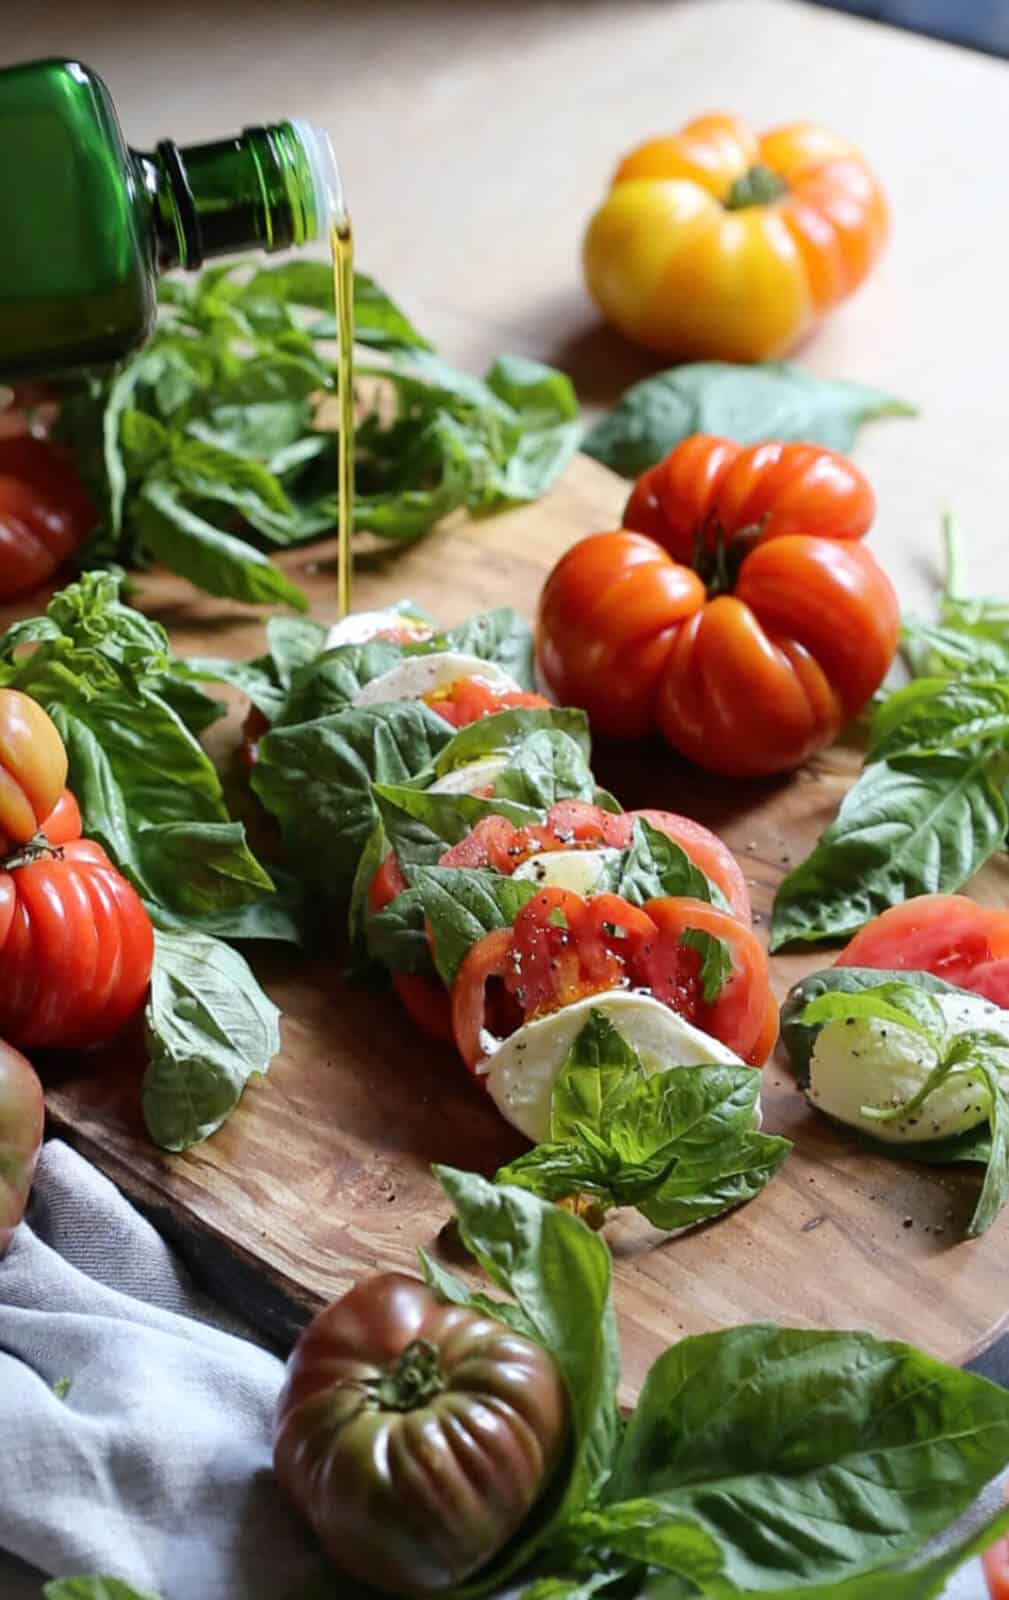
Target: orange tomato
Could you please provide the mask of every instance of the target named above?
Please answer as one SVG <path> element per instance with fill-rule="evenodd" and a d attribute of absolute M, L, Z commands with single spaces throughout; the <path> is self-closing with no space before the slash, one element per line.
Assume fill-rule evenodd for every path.
<path fill-rule="evenodd" d="M 569 550 L 550 574 L 541 596 L 536 645 L 542 674 L 560 701 L 584 707 L 598 732 L 637 737 L 656 726 L 674 747 L 699 765 L 731 775 L 754 776 L 789 770 L 832 741 L 881 684 L 895 654 L 899 630 L 897 598 L 884 572 L 860 542 L 872 520 L 875 503 L 868 482 L 846 458 L 816 445 L 768 443 L 745 447 L 695 434 L 639 479 L 624 510 L 625 530 L 591 536 Z"/>
<path fill-rule="evenodd" d="M 58 731 L 44 708 L 28 695 L 14 689 L 0 689 L 0 858 L 9 854 L 18 846 L 27 843 L 39 830 L 54 810 L 63 792 L 68 770 L 67 755 Z"/>
<path fill-rule="evenodd" d="M 584 264 L 589 290 L 605 317 L 630 339 L 675 360 L 715 358 L 733 361 L 757 361 L 781 356 L 867 277 L 884 246 L 890 225 L 883 189 L 857 150 L 844 140 L 810 123 L 795 123 L 758 135 L 738 117 L 717 113 L 696 118 L 676 134 L 644 142 L 618 165 L 609 195 L 591 220 L 584 244 Z"/>

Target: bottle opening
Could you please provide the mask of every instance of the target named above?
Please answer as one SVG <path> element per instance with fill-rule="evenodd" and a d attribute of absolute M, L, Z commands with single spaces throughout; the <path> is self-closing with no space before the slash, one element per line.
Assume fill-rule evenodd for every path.
<path fill-rule="evenodd" d="M 332 225 L 342 232 L 349 226 L 342 181 L 330 137 L 324 129 L 304 120 L 293 120 L 290 124 L 303 149 L 311 171 L 314 189 L 314 204 L 316 225 L 315 236 L 318 240 L 326 238 Z"/>

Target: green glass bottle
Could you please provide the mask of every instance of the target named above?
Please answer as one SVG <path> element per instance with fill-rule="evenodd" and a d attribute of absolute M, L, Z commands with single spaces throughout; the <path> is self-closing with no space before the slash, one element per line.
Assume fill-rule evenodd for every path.
<path fill-rule="evenodd" d="M 96 74 L 73 60 L 45 60 L 0 70 L 0 202 L 6 221 L 0 261 L 0 381 L 65 378 L 83 371 L 115 365 L 144 342 L 155 324 L 157 275 L 173 268 L 196 269 L 208 258 L 257 248 L 272 252 L 327 238 L 331 223 L 344 220 L 339 177 L 327 134 L 309 124 L 295 121 L 254 128 L 213 143 L 181 148 L 165 140 L 151 154 L 132 150 L 125 143 L 108 90 Z"/>

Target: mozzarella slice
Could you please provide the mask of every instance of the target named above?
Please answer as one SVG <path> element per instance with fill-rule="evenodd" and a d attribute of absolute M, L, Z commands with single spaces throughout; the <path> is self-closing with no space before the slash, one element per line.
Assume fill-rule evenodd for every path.
<path fill-rule="evenodd" d="M 949 1138 L 987 1121 L 989 1098 L 985 1080 L 967 1075 L 948 1080 L 905 1120 L 880 1123 L 861 1114 L 863 1105 L 886 1110 L 911 1100 L 937 1062 L 936 1053 L 924 1038 L 896 1023 L 863 1017 L 849 1024 L 842 1020 L 826 1024 L 818 1034 L 810 1062 L 809 1100 L 820 1110 L 885 1142 L 914 1143 Z M 935 999 L 955 1032 L 982 1029 L 1003 1035 L 1009 1050 L 1009 1013 L 981 996 L 936 994 Z"/>
<path fill-rule="evenodd" d="M 574 893 L 584 898 L 595 892 L 609 877 L 608 869 L 611 863 L 619 859 L 621 852 L 615 849 L 604 848 L 581 850 L 560 850 L 531 856 L 516 869 L 513 876 L 516 880 L 530 881 L 540 886 L 554 886 Z"/>
<path fill-rule="evenodd" d="M 495 664 L 467 654 L 452 652 L 439 652 L 426 655 L 408 656 L 395 667 L 364 685 L 355 696 L 353 703 L 356 707 L 399 701 L 417 700 L 463 679 L 477 679 L 497 694 L 517 693 L 521 688 L 514 679 Z"/>
<path fill-rule="evenodd" d="M 493 786 L 509 763 L 508 754 L 489 757 L 452 769 L 434 782 L 426 793 L 474 794 Z"/>
<path fill-rule="evenodd" d="M 532 1141 L 540 1143 L 549 1137 L 551 1095 L 571 1047 L 593 1009 L 603 1012 L 630 1046 L 636 1050 L 648 1074 L 679 1066 L 712 1063 L 741 1065 L 740 1059 L 722 1043 L 701 1031 L 651 996 L 620 990 L 590 996 L 522 1026 L 476 1067 L 502 1115 Z"/>
<path fill-rule="evenodd" d="M 384 631 L 412 624 L 427 630 L 431 627 L 420 618 L 390 609 L 352 613 L 330 628 L 326 636 L 323 648 L 327 650 L 345 645 L 366 643 Z"/>

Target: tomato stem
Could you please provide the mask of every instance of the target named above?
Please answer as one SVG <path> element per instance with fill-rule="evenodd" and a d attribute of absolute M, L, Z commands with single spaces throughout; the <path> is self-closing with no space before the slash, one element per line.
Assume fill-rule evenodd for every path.
<path fill-rule="evenodd" d="M 787 191 L 787 185 L 770 167 L 758 162 L 737 178 L 732 185 L 724 203 L 727 209 L 731 210 L 772 203 Z"/>
<path fill-rule="evenodd" d="M 10 856 L 0 861 L 0 872 L 11 872 L 44 859 L 63 860 L 65 853 L 62 846 L 51 844 L 42 832 L 38 832 Z"/>
<path fill-rule="evenodd" d="M 406 1412 L 425 1406 L 434 1396 L 447 1389 L 447 1380 L 441 1368 L 438 1350 L 429 1340 L 419 1339 L 413 1341 L 403 1350 L 395 1370 L 375 1380 L 371 1386 L 381 1409 Z"/>
<path fill-rule="evenodd" d="M 733 592 L 743 563 L 759 540 L 764 524 L 758 523 L 742 528 L 729 537 L 715 520 L 702 526 L 696 535 L 692 566 L 705 585 L 709 599 Z"/>

